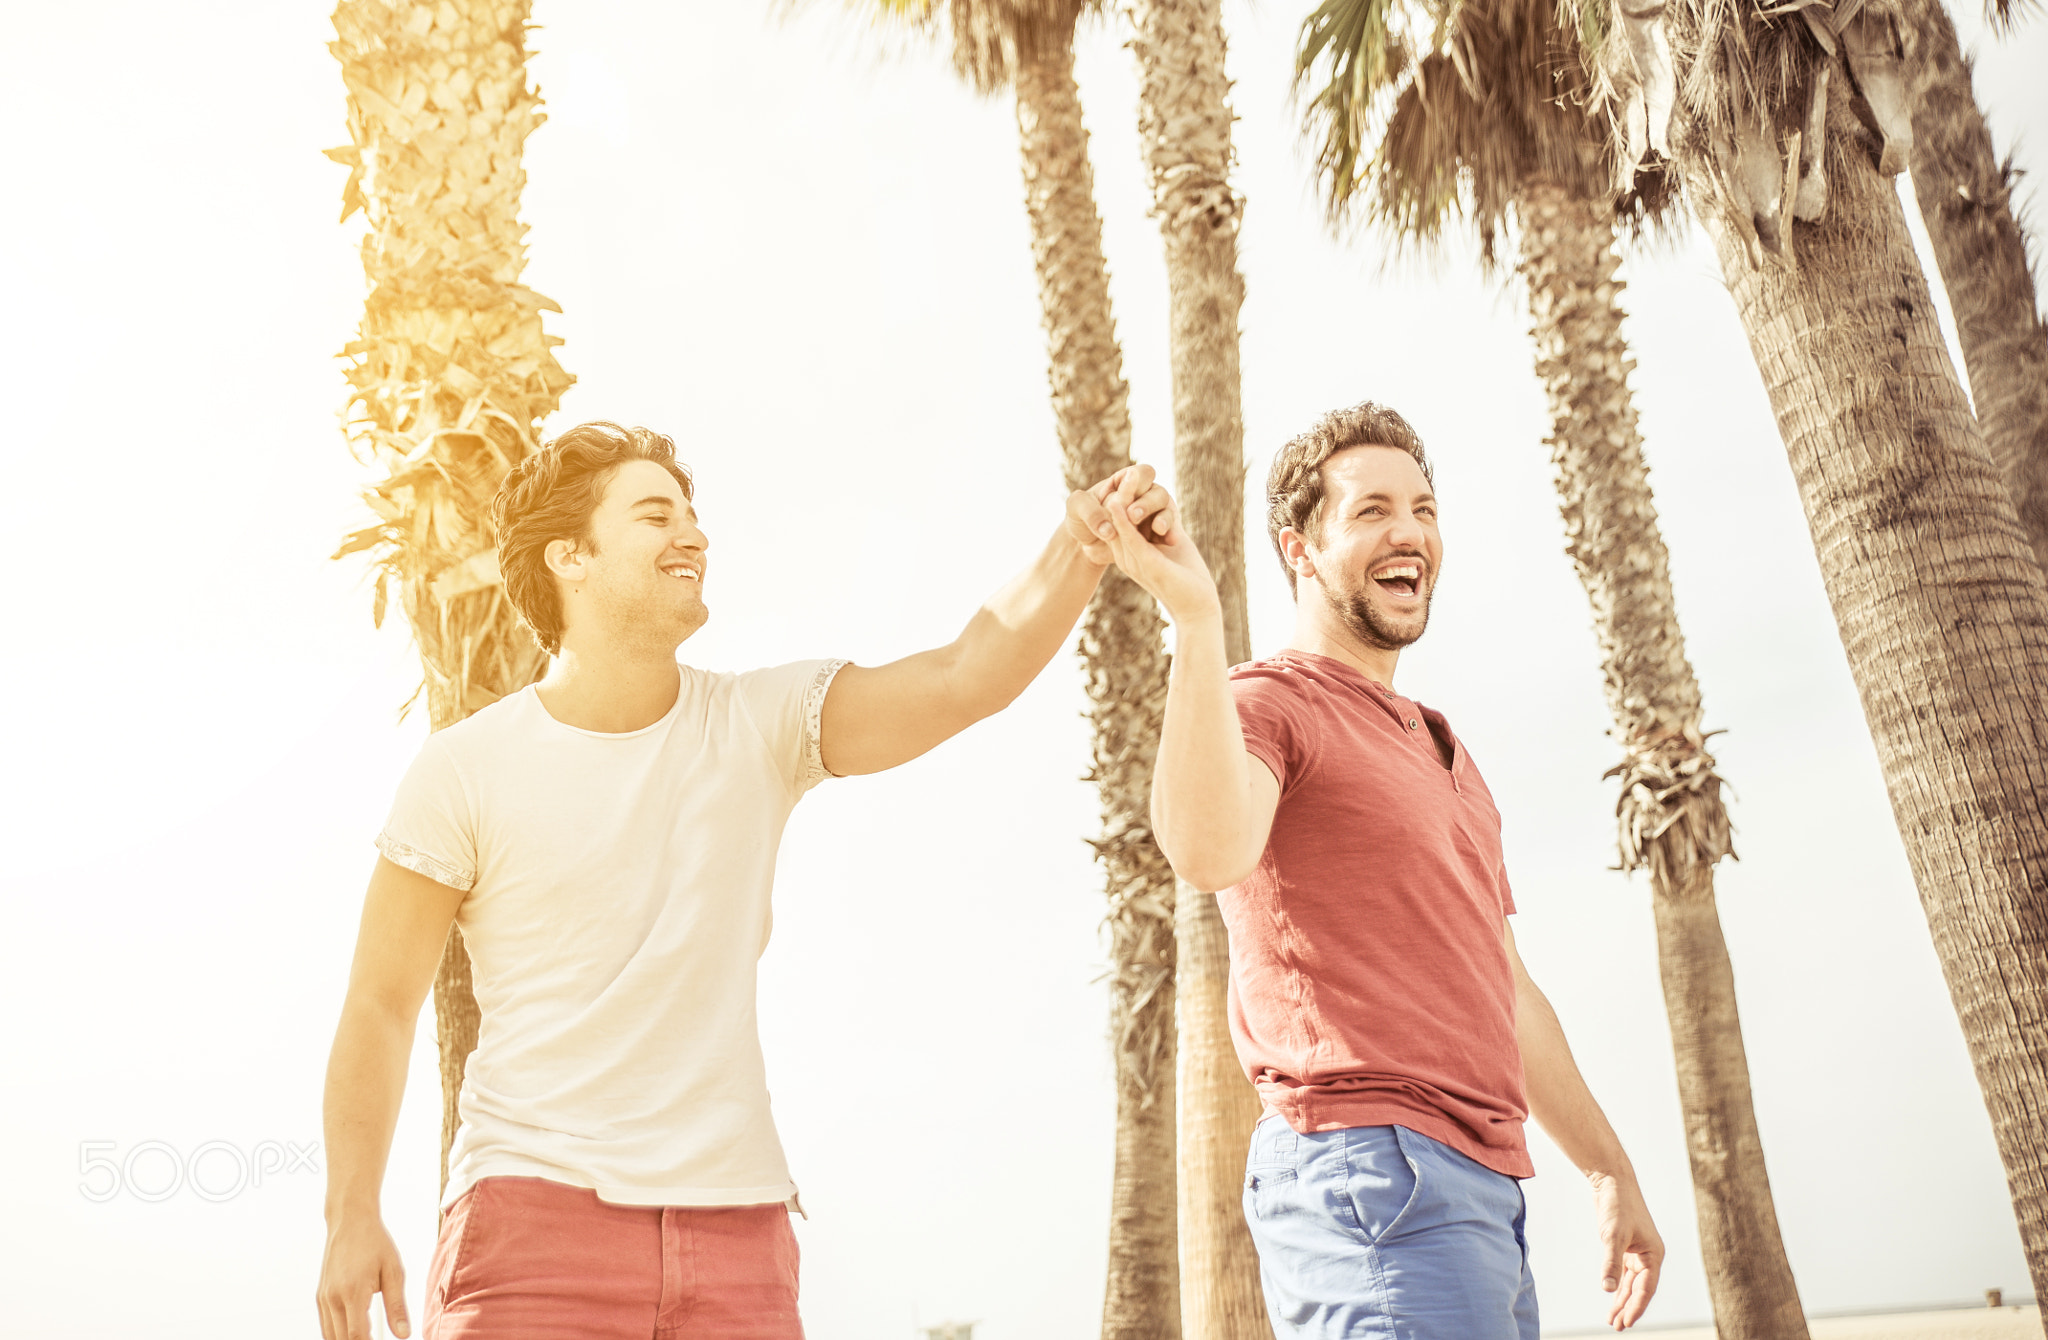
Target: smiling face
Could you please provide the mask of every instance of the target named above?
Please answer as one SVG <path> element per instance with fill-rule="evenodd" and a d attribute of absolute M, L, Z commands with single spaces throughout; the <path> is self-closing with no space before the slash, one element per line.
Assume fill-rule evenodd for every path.
<path fill-rule="evenodd" d="M 1366 645 L 1382 650 L 1395 651 L 1418 640 L 1427 626 L 1431 597 L 1441 567 L 1442 551 L 1434 492 L 1413 456 L 1399 448 L 1361 446 L 1340 450 L 1322 466 L 1326 494 L 1309 536 L 1291 528 L 1282 532 L 1283 551 L 1302 586 L 1313 585 L 1333 613 Z"/>
<path fill-rule="evenodd" d="M 699 527 L 695 510 L 676 478 L 653 460 L 628 460 L 614 471 L 590 520 L 588 546 L 562 539 L 548 543 L 546 564 L 560 581 L 565 619 L 564 643 L 572 643 L 593 636 L 617 646 L 661 647 L 670 653 L 708 620 L 703 594 L 708 539 Z"/>

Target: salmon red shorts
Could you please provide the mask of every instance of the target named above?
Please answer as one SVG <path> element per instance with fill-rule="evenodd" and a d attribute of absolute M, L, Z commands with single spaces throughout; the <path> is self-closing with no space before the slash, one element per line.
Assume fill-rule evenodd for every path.
<path fill-rule="evenodd" d="M 422 1340 L 542 1340 L 557 1337 L 630 1340 L 803 1340 L 798 1308 L 798 1245 L 782 1204 L 729 1207 L 648 1207 L 609 1204 L 590 1190 L 532 1177 L 489 1177 L 481 1180 L 444 1213 L 428 1281 Z"/>

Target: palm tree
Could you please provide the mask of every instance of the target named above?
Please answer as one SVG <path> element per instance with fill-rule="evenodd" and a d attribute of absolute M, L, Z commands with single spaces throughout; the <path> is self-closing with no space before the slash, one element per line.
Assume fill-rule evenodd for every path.
<path fill-rule="evenodd" d="M 1111 1028 L 1116 1071 L 1117 1119 L 1108 1265 L 1102 1325 L 1103 1340 L 1179 1340 L 1180 1289 L 1175 1200 L 1174 881 L 1150 830 L 1149 794 L 1162 717 L 1167 665 L 1159 613 L 1144 590 L 1112 568 L 1084 616 L 1080 644 L 1094 732 L 1092 770 L 1102 809 L 1102 835 L 1091 843 L 1106 869 L 1112 961 Z M 1122 374 L 1074 62 L 1075 25 L 1094 0 L 946 0 L 945 13 L 956 69 L 977 92 L 1014 91 L 1027 209 L 1047 340 L 1052 401 L 1067 488 L 1081 489 L 1131 463 L 1128 389 Z M 885 12 L 921 23 L 936 21 L 941 0 L 877 0 Z"/>
<path fill-rule="evenodd" d="M 1579 21 L 1624 127 L 1669 98 L 1672 122 L 1644 139 L 1668 144 L 1672 158 L 1628 157 L 1637 191 L 1654 193 L 1678 182 L 1710 233 L 1776 414 L 1902 838 L 1992 1122 L 2037 1293 L 2048 1285 L 2048 1036 L 2048 594 L 2048 586 L 1948 358 L 1890 174 L 1903 169 L 1912 121 L 1891 0 L 1770 12 L 1725 0 L 1673 0 L 1635 15 L 1587 0 Z M 1631 48 L 1670 52 L 1668 72 L 1655 59 L 1636 64 Z M 1624 41 L 1600 41 L 1618 17 Z"/>
<path fill-rule="evenodd" d="M 1169 328 L 1177 482 L 1184 521 L 1214 574 L 1222 601 L 1226 651 L 1233 664 L 1250 659 L 1244 561 L 1244 483 L 1238 317 L 1245 289 L 1237 267 L 1237 235 L 1243 203 L 1230 184 L 1232 119 L 1219 0 L 1133 0 L 1134 39 L 1140 78 L 1139 131 L 1164 244 L 1170 299 Z M 1214 895 L 1182 884 L 1177 896 L 1180 1171 L 1179 1187 L 1183 1328 L 1190 1340 L 1233 1340 L 1270 1335 L 1252 1245 L 1240 1201 L 1246 1143 L 1260 1104 L 1236 1061 L 1227 1018 L 1228 941 Z"/>
<path fill-rule="evenodd" d="M 1479 0 L 1409 7 L 1403 15 L 1390 0 L 1326 0 L 1304 23 L 1296 65 L 1298 88 L 1323 64 L 1329 72 L 1308 103 L 1308 129 L 1319 136 L 1320 182 L 1333 225 L 1355 206 L 1405 244 L 1434 242 L 1458 214 L 1476 223 L 1489 269 L 1502 235 L 1512 236 L 1531 311 L 1539 374 L 1552 408 L 1551 449 L 1570 554 L 1593 610 L 1614 737 L 1623 745 L 1619 813 L 1621 868 L 1650 870 L 1660 970 L 1675 1053 L 1702 1246 L 1718 1330 L 1729 1340 L 1808 1334 L 1778 1227 L 1756 1121 L 1729 957 L 1715 906 L 1713 866 L 1733 849 L 1720 778 L 1707 748 L 1700 689 L 1686 655 L 1627 376 L 1631 363 L 1621 327 L 1615 217 L 1603 134 L 1582 111 L 1586 83 L 1550 0 Z M 1398 19 L 1434 36 L 1426 53 L 1386 39 Z"/>
<path fill-rule="evenodd" d="M 369 226 L 362 253 L 369 290 L 358 338 L 350 345 L 348 435 L 354 451 L 386 472 L 364 495 L 378 520 L 348 537 L 337 556 L 368 550 L 378 565 L 372 618 L 380 625 L 395 590 L 421 654 L 430 725 L 438 730 L 539 678 L 547 659 L 503 598 L 489 518 L 490 502 L 504 473 L 538 446 L 540 424 L 573 379 L 557 364 L 540 312 L 560 308 L 521 284 L 524 226 L 519 221 L 522 142 L 542 118 L 525 72 L 528 0 L 343 0 L 334 13 L 352 143 L 327 154 L 350 167 L 342 218 L 362 210 Z M 456 1100 L 479 1020 L 463 939 L 452 929 L 434 985 L 442 1088 L 442 1182 L 457 1121 Z"/>
<path fill-rule="evenodd" d="M 1970 64 L 1961 51 L 1954 26 L 1939 0 L 1904 0 L 1903 9 L 1913 82 L 1911 171 L 1917 200 L 1954 314 L 1976 414 L 1992 455 L 2008 485 L 2038 561 L 2048 569 L 2048 327 L 2040 318 L 2024 232 L 2009 203 L 2016 176 L 2010 156 L 2000 161 L 1972 89 Z M 2009 0 L 2002 0 L 1996 15 L 2009 22 Z"/>

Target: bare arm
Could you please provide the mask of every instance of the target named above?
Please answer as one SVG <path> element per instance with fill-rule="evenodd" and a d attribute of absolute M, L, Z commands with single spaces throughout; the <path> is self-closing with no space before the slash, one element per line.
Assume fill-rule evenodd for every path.
<path fill-rule="evenodd" d="M 1640 1192 L 1631 1162 L 1579 1071 L 1554 1010 L 1529 975 L 1519 955 L 1511 929 L 1503 919 L 1503 936 L 1515 978 L 1518 1035 L 1531 1114 L 1594 1188 L 1603 1252 L 1603 1289 L 1613 1294 L 1608 1324 L 1623 1330 L 1639 1321 L 1656 1290 L 1665 1250 Z"/>
<path fill-rule="evenodd" d="M 381 1184 L 400 1106 L 417 1019 L 464 893 L 379 858 L 369 883 L 350 980 L 329 1063 L 324 1100 L 324 1130 L 328 1161 L 327 1240 L 318 1293 L 322 1340 L 368 1340 L 368 1297 L 381 1291 L 392 1330 L 401 1338 L 409 1336 L 402 1263 L 381 1218 Z"/>
<path fill-rule="evenodd" d="M 1246 751 L 1240 721 L 1229 687 L 1220 600 L 1203 559 L 1183 528 L 1164 543 L 1147 544 L 1129 523 L 1112 516 L 1118 532 L 1110 547 L 1119 566 L 1161 603 L 1172 620 L 1175 640 L 1161 739 L 1154 770 L 1151 810 L 1155 838 L 1180 879 L 1209 892 L 1239 883 L 1255 868 L 1265 849 L 1279 798 L 1279 783 L 1265 763 Z"/>
<path fill-rule="evenodd" d="M 1241 882 L 1257 867 L 1267 845 L 1280 794 L 1279 782 L 1265 762 L 1245 750 L 1241 725 L 1229 687 L 1220 614 L 1175 619 L 1175 649 L 1150 804 L 1155 836 L 1176 873 L 1195 888 L 1213 892 Z"/>
<path fill-rule="evenodd" d="M 827 770 L 839 775 L 872 773 L 907 762 L 1012 702 L 1060 649 L 1092 595 L 1111 557 L 1096 533 L 1112 510 L 1158 534 L 1174 534 L 1175 521 L 1170 498 L 1154 484 L 1150 466 L 1134 466 L 1069 499 L 1066 521 L 1031 566 L 987 601 L 953 642 L 876 668 L 845 666 L 834 679 L 823 708 L 820 746 Z"/>

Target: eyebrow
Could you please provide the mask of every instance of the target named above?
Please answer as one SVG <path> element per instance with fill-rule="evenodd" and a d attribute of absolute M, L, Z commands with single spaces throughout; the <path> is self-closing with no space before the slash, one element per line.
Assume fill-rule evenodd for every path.
<path fill-rule="evenodd" d="M 645 507 L 655 506 L 674 510 L 677 505 L 674 499 L 658 495 L 654 495 L 640 499 L 632 505 L 629 510 L 635 510 Z M 694 508 L 686 501 L 682 506 L 694 515 Z"/>
<path fill-rule="evenodd" d="M 1376 491 L 1358 498 L 1356 502 L 1379 501 L 1394 501 L 1394 495 L 1384 491 Z M 1426 502 L 1436 502 L 1435 494 L 1426 491 L 1413 497 L 1411 505 Z"/>

